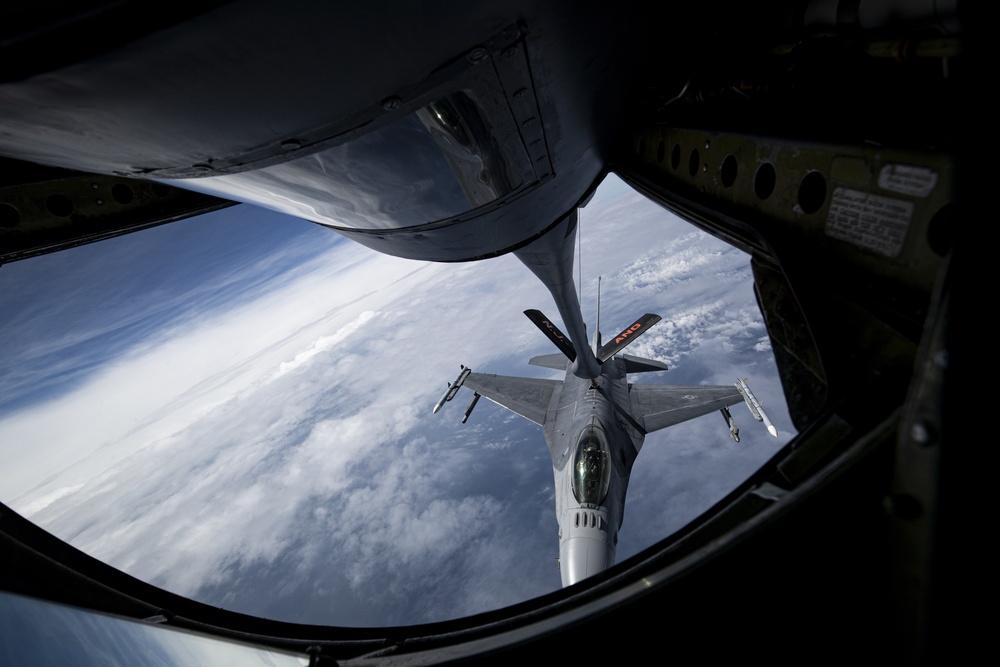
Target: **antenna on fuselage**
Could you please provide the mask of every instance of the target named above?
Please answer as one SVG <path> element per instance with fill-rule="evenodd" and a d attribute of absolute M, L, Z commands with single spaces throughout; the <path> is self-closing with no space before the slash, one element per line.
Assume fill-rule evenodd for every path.
<path fill-rule="evenodd" d="M 598 276 L 597 304 L 597 316 L 595 336 L 595 353 L 600 348 L 602 343 L 600 329 L 600 310 L 601 284 L 602 276 Z"/>

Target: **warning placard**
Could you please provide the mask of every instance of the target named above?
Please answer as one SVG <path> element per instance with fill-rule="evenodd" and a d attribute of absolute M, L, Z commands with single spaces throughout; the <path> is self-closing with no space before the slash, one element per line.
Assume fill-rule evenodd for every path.
<path fill-rule="evenodd" d="M 900 252 L 913 216 L 913 202 L 872 194 L 838 186 L 833 193 L 825 230 L 828 236 L 895 258 Z"/>
<path fill-rule="evenodd" d="M 928 168 L 899 164 L 887 164 L 880 169 L 878 180 L 878 184 L 880 188 L 891 191 L 922 198 L 929 196 L 937 185 L 939 175 L 933 170 Z"/>

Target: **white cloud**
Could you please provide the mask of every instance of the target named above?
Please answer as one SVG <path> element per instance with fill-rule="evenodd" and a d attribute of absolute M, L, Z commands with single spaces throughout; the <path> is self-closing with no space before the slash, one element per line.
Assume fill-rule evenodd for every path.
<path fill-rule="evenodd" d="M 463 362 L 479 370 L 551 377 L 552 372 L 526 366 L 528 357 L 553 350 L 521 313 L 527 307 L 554 309 L 547 291 L 511 256 L 470 264 L 429 265 L 382 256 L 350 244 L 341 244 L 292 270 L 253 300 L 246 293 L 235 308 L 196 310 L 117 360 L 70 393 L 0 420 L 0 450 L 10 463 L 0 475 L 5 501 L 74 545 L 135 575 L 184 594 L 211 591 L 219 604 L 249 604 L 259 613 L 296 615 L 311 622 L 419 622 L 494 608 L 558 587 L 551 472 L 541 430 L 483 400 L 467 426 L 459 423 L 466 396 L 433 417 L 431 408 Z M 585 305 L 596 296 L 596 275 L 603 275 L 602 329 L 610 330 L 649 309 L 665 319 L 628 349 L 630 353 L 664 359 L 674 368 L 667 376 L 646 381 L 728 382 L 759 361 L 771 364 L 757 395 L 780 397 L 767 339 L 752 299 L 747 258 L 669 217 L 634 193 L 615 199 L 596 199 L 582 214 Z M 717 418 L 680 427 L 644 448 L 634 474 L 619 553 L 624 557 L 660 539 L 671 526 L 764 460 L 767 452 L 748 438 L 736 461 L 725 448 L 728 433 Z M 312 591 L 318 602 L 289 612 L 291 591 Z M 240 591 L 269 591 L 247 603 Z M 666 512 L 661 489 L 671 489 Z M 332 596 L 341 608 L 322 608 Z"/>

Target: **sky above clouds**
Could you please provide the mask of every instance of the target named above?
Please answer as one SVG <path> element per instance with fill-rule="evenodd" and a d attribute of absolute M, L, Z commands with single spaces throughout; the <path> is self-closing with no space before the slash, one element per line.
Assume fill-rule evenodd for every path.
<path fill-rule="evenodd" d="M 463 391 L 436 416 L 430 411 L 464 362 L 476 371 L 557 379 L 560 373 L 526 365 L 529 357 L 555 351 L 521 312 L 529 307 L 556 314 L 550 295 L 512 255 L 468 264 L 430 264 L 380 255 L 309 223 L 244 205 L 123 237 L 0 267 L 0 329 L 8 350 L 0 364 L 0 501 L 76 547 L 150 583 L 228 609 L 289 621 L 358 627 L 425 623 L 495 609 L 560 588 L 551 465 L 540 428 L 484 400 L 465 424 L 459 423 L 471 393 Z M 580 269 L 584 317 L 593 326 L 601 275 L 601 330 L 613 334 L 647 311 L 664 317 L 627 352 L 664 360 L 672 370 L 633 378 L 644 383 L 727 384 L 746 376 L 779 431 L 775 440 L 738 405 L 732 407 L 743 441 L 734 444 L 721 418 L 711 415 L 648 436 L 632 475 L 618 550 L 619 562 L 654 544 L 702 512 L 770 458 L 793 435 L 763 320 L 754 301 L 748 256 L 673 217 L 611 176 L 581 214 Z"/>

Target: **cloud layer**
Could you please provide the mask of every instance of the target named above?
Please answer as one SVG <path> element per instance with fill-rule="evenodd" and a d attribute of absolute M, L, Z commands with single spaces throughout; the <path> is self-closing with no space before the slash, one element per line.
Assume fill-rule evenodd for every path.
<path fill-rule="evenodd" d="M 0 450 L 11 463 L 0 475 L 3 502 L 86 552 L 154 584 L 226 608 L 291 621 L 351 626 L 419 624 L 494 609 L 559 588 L 551 466 L 539 428 L 483 400 L 466 425 L 459 424 L 466 393 L 435 416 L 430 410 L 462 363 L 488 372 L 553 377 L 551 372 L 526 365 L 527 358 L 553 350 L 521 313 L 526 307 L 554 311 L 548 292 L 511 256 L 469 264 L 425 264 L 378 255 L 311 225 L 298 226 L 244 206 L 227 210 L 218 235 L 190 220 L 138 234 L 115 250 L 131 256 L 168 244 L 174 251 L 136 277 L 126 260 L 89 251 L 68 259 L 81 281 L 102 265 L 124 265 L 127 291 L 81 292 L 71 308 L 54 296 L 47 305 L 3 304 L 21 315 L 3 331 L 22 342 L 24 364 L 2 369 L 11 389 L 36 381 L 54 388 L 8 406 L 0 421 Z M 791 434 L 767 337 L 753 298 L 748 257 L 670 216 L 617 182 L 609 182 L 581 214 L 584 317 L 596 317 L 597 275 L 602 276 L 601 329 L 618 330 L 642 312 L 658 312 L 665 318 L 628 351 L 668 361 L 671 371 L 653 382 L 726 384 L 747 375 L 783 436 L 776 441 L 733 406 L 746 437 L 736 446 L 718 417 L 706 417 L 650 436 L 633 473 L 618 559 L 640 552 L 693 518 L 763 463 Z M 251 239 L 239 250 L 220 250 L 200 281 L 188 251 L 214 242 L 225 248 L 236 226 Z M 72 314 L 95 313 L 74 333 Z"/>

